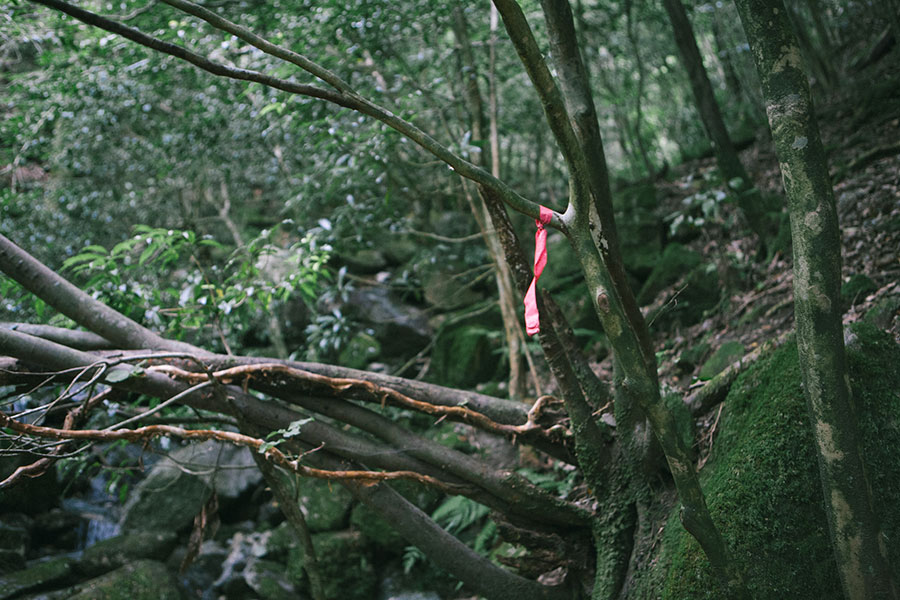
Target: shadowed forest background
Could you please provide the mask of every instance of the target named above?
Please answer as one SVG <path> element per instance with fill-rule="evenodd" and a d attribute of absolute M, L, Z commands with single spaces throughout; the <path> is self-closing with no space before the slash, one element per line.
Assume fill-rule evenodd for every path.
<path fill-rule="evenodd" d="M 900 597 L 900 257 L 900 2 L 894 0 L 565 1 L 341 2 L 14 0 L 0 7 L 0 568 L 0 599 L 576 600 L 742 598 L 859 599 Z M 522 301 L 532 281 L 536 234 L 546 233 L 547 264 L 536 287 L 541 332 L 526 335 Z"/>

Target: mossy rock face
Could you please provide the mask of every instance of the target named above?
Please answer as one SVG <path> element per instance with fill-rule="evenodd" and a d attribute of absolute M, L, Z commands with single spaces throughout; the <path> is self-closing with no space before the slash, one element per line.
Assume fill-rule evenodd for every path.
<path fill-rule="evenodd" d="M 206 441 L 177 448 L 154 466 L 147 477 L 136 486 L 125 505 L 121 523 L 123 531 L 177 531 L 189 527 L 215 489 L 219 500 L 220 510 L 223 514 L 235 504 L 245 492 L 259 483 L 262 478 L 249 449 L 217 441 Z"/>
<path fill-rule="evenodd" d="M 139 531 L 132 533 L 113 537 L 97 543 L 84 551 L 78 565 L 79 572 L 89 576 L 94 576 L 123 566 L 128 562 L 138 559 L 151 559 L 159 561 L 165 561 L 173 551 L 177 541 L 176 533 L 164 531 L 157 532 L 143 531 Z"/>
<path fill-rule="evenodd" d="M 352 496 L 342 485 L 320 479 L 306 478 L 300 481 L 300 503 L 310 531 L 315 532 L 331 531 L 341 529 L 346 526 L 353 500 Z"/>
<path fill-rule="evenodd" d="M 683 282 L 684 286 L 672 302 L 666 305 L 653 319 L 659 321 L 661 327 L 664 322 L 677 320 L 686 325 L 698 322 L 702 317 L 704 312 L 716 306 L 721 292 L 717 273 L 709 264 L 705 264 L 701 255 L 677 243 L 673 243 L 667 246 L 637 296 L 638 303 L 643 306 L 652 303 L 661 291 L 679 281 Z"/>
<path fill-rule="evenodd" d="M 245 582 L 258 596 L 262 600 L 295 600 L 298 596 L 293 586 L 286 578 L 284 565 L 273 561 L 255 559 L 248 564 L 243 573 Z"/>
<path fill-rule="evenodd" d="M 35 564 L 23 570 L 13 572 L 0 577 L 0 600 L 5 600 L 19 596 L 27 592 L 65 584 L 72 576 L 73 568 L 71 559 L 65 558 L 58 558 Z"/>
<path fill-rule="evenodd" d="M 699 379 L 703 380 L 707 380 L 711 379 L 724 370 L 733 363 L 742 358 L 745 352 L 744 346 L 740 342 L 734 341 L 725 343 L 717 349 L 709 359 L 704 364 L 699 373 Z"/>
<path fill-rule="evenodd" d="M 473 324 L 448 329 L 441 332 L 432 353 L 431 373 L 435 381 L 446 386 L 458 388 L 473 388 L 476 384 L 489 380 L 497 372 L 500 358 L 494 351 L 494 346 L 491 336 L 495 332 L 481 325 Z"/>
<path fill-rule="evenodd" d="M 361 502 L 354 509 L 351 516 L 351 524 L 353 528 L 358 530 L 371 542 L 380 548 L 399 555 L 409 543 L 373 510 Z M 441 499 L 441 494 L 435 490 L 413 481 L 399 480 L 390 483 L 391 487 L 416 506 L 426 512 L 430 512 Z"/>
<path fill-rule="evenodd" d="M 378 358 L 381 352 L 381 344 L 372 336 L 364 332 L 360 332 L 353 337 L 345 346 L 341 351 L 338 360 L 340 365 L 356 369 L 363 369 L 371 362 Z"/>
<path fill-rule="evenodd" d="M 841 295 L 843 306 L 848 307 L 861 301 L 870 294 L 875 292 L 878 288 L 874 281 L 864 274 L 858 273 L 850 277 L 848 281 L 841 286 Z"/>
<path fill-rule="evenodd" d="M 212 491 L 201 478 L 185 473 L 175 464 L 165 464 L 161 461 L 151 471 L 147 478 L 141 481 L 130 496 L 124 508 L 121 525 L 124 532 L 140 530 L 153 531 L 165 530 L 176 531 L 189 527 L 198 513 L 211 495 Z"/>
<path fill-rule="evenodd" d="M 750 594 L 756 600 L 839 600 L 842 596 L 828 534 L 814 444 L 803 395 L 796 344 L 784 345 L 740 376 L 727 399 L 712 457 L 700 475 L 713 518 L 747 575 Z M 887 540 L 900 536 L 900 516 L 895 508 L 900 502 L 900 460 L 895 449 L 900 446 L 900 397 L 895 393 L 900 385 L 900 349 L 888 336 L 864 325 L 857 329 L 857 342 L 848 354 L 854 397 L 860 409 L 860 433 L 872 488 L 876 493 L 876 506 Z M 665 583 L 654 593 L 662 599 L 716 599 L 726 597 L 696 541 L 685 532 L 674 510 L 667 524 L 658 568 L 665 574 Z"/>
<path fill-rule="evenodd" d="M 69 600 L 182 600 L 183 597 L 174 578 L 162 563 L 149 560 L 140 560 L 78 586 L 79 592 L 71 596 Z"/>
<path fill-rule="evenodd" d="M 378 580 L 374 567 L 372 551 L 361 533 L 354 531 L 343 531 L 314 534 L 312 538 L 326 598 L 346 600 L 370 600 L 376 596 Z M 304 589 L 308 589 L 308 581 L 303 570 L 303 553 L 300 547 L 295 546 L 289 551 L 287 577 Z"/>

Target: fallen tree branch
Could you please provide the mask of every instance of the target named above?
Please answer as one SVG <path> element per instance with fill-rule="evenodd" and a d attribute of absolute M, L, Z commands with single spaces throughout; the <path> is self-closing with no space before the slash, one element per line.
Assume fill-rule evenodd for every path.
<path fill-rule="evenodd" d="M 378 471 L 356 470 L 335 471 L 313 468 L 300 464 L 301 456 L 293 460 L 275 447 L 260 439 L 234 432 L 218 430 L 196 430 L 167 425 L 152 425 L 135 429 L 113 430 L 80 430 L 54 428 L 23 423 L 9 417 L 6 413 L 0 412 L 0 427 L 7 427 L 17 432 L 28 436 L 61 440 L 83 440 L 109 442 L 124 440 L 131 442 L 145 441 L 160 437 L 176 437 L 182 439 L 206 441 L 215 440 L 249 448 L 262 454 L 268 461 L 285 469 L 303 476 L 335 481 L 344 480 L 352 480 L 364 484 L 372 484 L 382 481 L 402 479 L 414 480 L 438 489 L 449 494 L 459 494 L 461 490 L 458 486 L 448 484 L 436 478 L 411 471 Z"/>
<path fill-rule="evenodd" d="M 274 375 L 280 375 L 296 381 L 324 386 L 337 393 L 343 393 L 352 389 L 365 391 L 369 395 L 376 398 L 382 405 L 389 400 L 396 405 L 439 417 L 449 417 L 487 431 L 504 434 L 521 435 L 543 429 L 536 422 L 544 405 L 553 397 L 543 396 L 537 400 L 528 412 L 526 422 L 521 425 L 510 425 L 495 422 L 485 415 L 464 406 L 444 406 L 414 399 L 391 388 L 364 379 L 342 378 L 330 377 L 295 368 L 281 363 L 264 363 L 252 365 L 243 365 L 220 370 L 213 373 L 216 378 L 225 382 L 248 384 L 251 377 L 270 377 Z M 170 365 L 160 365 L 147 368 L 153 371 L 167 374 L 184 381 L 196 382 L 205 380 L 208 375 L 184 370 Z M 560 433 L 565 430 L 561 425 L 554 425 L 546 433 Z"/>
<path fill-rule="evenodd" d="M 691 394 L 685 399 L 685 403 L 694 418 L 699 418 L 725 399 L 738 375 L 763 357 L 789 340 L 793 335 L 793 331 L 787 331 L 774 340 L 766 341 L 751 352 L 729 366 Z"/>

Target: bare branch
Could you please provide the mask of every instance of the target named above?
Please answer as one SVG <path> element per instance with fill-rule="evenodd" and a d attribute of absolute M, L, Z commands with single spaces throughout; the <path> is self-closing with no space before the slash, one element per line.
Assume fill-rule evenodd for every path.
<path fill-rule="evenodd" d="M 527 414 L 526 422 L 521 425 L 510 425 L 495 422 L 483 414 L 463 406 L 442 406 L 414 399 L 391 388 L 363 379 L 340 378 L 330 377 L 299 369 L 280 363 L 264 363 L 260 364 L 238 366 L 218 371 L 213 374 L 216 378 L 226 382 L 249 384 L 249 379 L 254 376 L 263 377 L 282 376 L 297 381 L 325 386 L 337 393 L 345 393 L 350 390 L 360 390 L 382 402 L 390 400 L 393 404 L 435 416 L 450 417 L 485 430 L 504 434 L 521 435 L 540 429 L 536 421 L 543 403 L 538 401 Z M 183 380 L 198 381 L 205 379 L 207 375 L 183 370 L 170 365 L 160 365 L 147 369 L 157 372 L 166 373 Z"/>
<path fill-rule="evenodd" d="M 461 490 L 456 486 L 444 482 L 434 477 L 410 471 L 374 471 L 358 470 L 336 471 L 313 468 L 300 464 L 298 459 L 292 459 L 274 447 L 264 447 L 265 441 L 235 432 L 216 430 L 196 430 L 167 425 L 156 425 L 124 430 L 70 430 L 33 425 L 16 421 L 0 411 L 0 427 L 6 427 L 23 434 L 43 438 L 73 440 L 84 440 L 108 442 L 122 440 L 133 442 L 144 441 L 164 436 L 192 440 L 215 440 L 249 448 L 261 453 L 266 459 L 274 464 L 303 476 L 336 481 L 341 480 L 351 480 L 370 485 L 381 481 L 403 479 L 414 480 L 441 490 L 449 494 L 458 494 Z"/>
<path fill-rule="evenodd" d="M 86 351 L 95 350 L 108 350 L 116 347 L 112 342 L 100 336 L 90 332 L 51 326 L 20 323 L 5 323 L 0 323 L 0 328 L 10 329 L 20 331 L 36 337 L 47 339 L 70 347 Z"/>

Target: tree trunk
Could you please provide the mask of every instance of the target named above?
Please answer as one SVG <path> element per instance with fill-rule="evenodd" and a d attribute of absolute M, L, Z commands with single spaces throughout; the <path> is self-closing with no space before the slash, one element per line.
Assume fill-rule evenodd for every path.
<path fill-rule="evenodd" d="M 688 75 L 697 110 L 714 151 L 718 167 L 723 179 L 736 193 L 739 206 L 753 231 L 757 234 L 764 247 L 772 236 L 771 228 L 767 227 L 765 210 L 760 193 L 754 187 L 740 160 L 736 150 L 730 138 L 706 71 L 694 36 L 693 29 L 681 0 L 664 0 L 663 2 L 671 23 L 677 48 L 683 65 Z"/>
<path fill-rule="evenodd" d="M 782 0 L 737 0 L 737 4 L 763 85 L 770 123 L 789 204 L 794 253 L 794 284 L 795 314 L 805 393 L 817 450 L 829 529 L 845 596 L 849 599 L 898 598 L 887 560 L 885 546 L 874 511 L 859 444 L 843 341 L 840 302 L 840 239 L 836 210 L 825 153 L 819 134 L 800 51 Z"/>
<path fill-rule="evenodd" d="M 508 391 L 510 399 L 523 400 L 526 395 L 526 375 L 528 368 L 525 359 L 527 350 L 514 299 L 512 277 L 509 267 L 504 259 L 504 253 L 496 234 L 489 226 L 490 216 L 482 198 L 470 190 L 467 180 L 462 180 L 471 209 L 484 238 L 493 266 L 498 293 L 498 297 L 507 345 L 509 366 Z M 465 15 L 461 7 L 455 6 L 453 28 L 461 58 L 467 107 L 472 141 L 485 142 L 485 123 L 484 106 L 477 79 L 478 71 L 472 52 Z M 499 155 L 494 152 L 500 147 L 491 137 L 491 170 L 494 177 L 499 177 Z M 536 397 L 541 394 L 541 387 L 532 367 Z M 485 161 L 477 154 L 472 157 L 472 161 L 479 165 Z M 491 134 L 496 128 L 492 125 Z"/>

